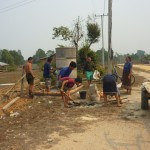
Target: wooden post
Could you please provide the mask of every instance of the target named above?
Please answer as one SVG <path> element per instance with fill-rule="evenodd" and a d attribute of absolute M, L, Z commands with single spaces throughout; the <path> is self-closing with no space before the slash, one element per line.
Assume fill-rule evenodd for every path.
<path fill-rule="evenodd" d="M 5 94 L 6 95 L 13 89 L 14 89 L 17 84 L 25 77 L 25 73 L 15 84 L 15 85 L 8 90 Z"/>
<path fill-rule="evenodd" d="M 23 96 L 24 92 L 23 94 L 24 88 L 24 78 L 22 78 L 21 83 L 20 96 Z M 22 76 L 23 76 L 25 72 L 23 68 L 22 72 Z"/>
<path fill-rule="evenodd" d="M 112 30 L 112 0 L 109 0 L 108 3 L 108 73 L 111 74 L 112 72 L 112 51 L 111 44 Z"/>

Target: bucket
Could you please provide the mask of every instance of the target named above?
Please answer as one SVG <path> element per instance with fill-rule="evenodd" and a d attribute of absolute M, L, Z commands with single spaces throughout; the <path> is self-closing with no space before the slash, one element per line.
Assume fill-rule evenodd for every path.
<path fill-rule="evenodd" d="M 80 93 L 80 98 L 82 99 L 86 99 L 86 91 L 82 91 L 78 92 Z"/>

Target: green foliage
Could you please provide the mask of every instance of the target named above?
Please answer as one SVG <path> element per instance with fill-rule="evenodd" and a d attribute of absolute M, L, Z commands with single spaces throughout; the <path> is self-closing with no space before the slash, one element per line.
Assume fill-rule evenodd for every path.
<path fill-rule="evenodd" d="M 46 53 L 47 58 L 48 57 L 54 54 L 54 51 L 52 50 L 48 50 Z"/>
<path fill-rule="evenodd" d="M 51 75 L 51 85 L 56 85 L 56 76 L 52 74 Z"/>
<path fill-rule="evenodd" d="M 78 67 L 77 65 L 78 69 L 81 68 L 83 68 L 84 64 L 86 60 L 86 57 L 89 56 L 91 57 L 92 61 L 96 64 L 97 63 L 96 54 L 96 53 L 89 48 L 88 47 L 87 45 L 83 46 L 78 52 L 78 58 L 77 63 Z"/>
<path fill-rule="evenodd" d="M 77 77 L 79 78 L 83 78 L 84 74 L 83 76 L 83 71 L 81 70 L 77 70 Z"/>
<path fill-rule="evenodd" d="M 99 65 L 96 65 L 97 70 L 99 71 L 101 76 L 105 75 L 107 72 L 107 68 L 103 67 Z"/>
<path fill-rule="evenodd" d="M 39 62 L 38 65 L 40 70 L 43 71 L 44 70 L 43 66 L 43 62 Z"/>
<path fill-rule="evenodd" d="M 82 47 L 78 52 L 78 58 L 77 62 L 78 66 L 77 67 L 79 68 L 83 67 L 84 63 L 86 60 L 87 54 L 91 51 L 86 45 Z M 80 66 L 81 67 L 79 67 L 79 66 Z"/>
<path fill-rule="evenodd" d="M 14 64 L 18 66 L 19 65 L 23 64 L 24 62 L 24 57 L 22 55 L 20 50 L 16 51 L 14 50 L 10 50 L 10 51 L 6 49 L 4 49 L 0 51 L 0 61 L 1 61 L 10 65 L 14 65 Z"/>
<path fill-rule="evenodd" d="M 82 26 L 80 22 L 79 17 L 74 25 L 74 29 L 72 30 L 67 27 L 64 26 L 56 27 L 53 28 L 53 39 L 61 37 L 61 40 L 68 41 L 69 41 L 73 44 L 77 51 L 79 46 L 78 45 L 80 40 L 82 39 L 84 35 L 82 30 Z M 87 26 L 87 32 L 88 40 L 87 38 L 88 43 L 88 47 L 89 47 L 93 44 L 99 41 L 100 35 L 100 29 L 98 24 L 96 23 L 89 23 L 88 21 Z"/>
<path fill-rule="evenodd" d="M 72 31 L 69 31 L 71 30 L 67 27 L 61 26 L 60 27 L 56 28 L 58 27 L 54 27 L 53 30 L 53 39 L 61 37 L 61 40 L 65 40 L 66 41 L 71 39 L 72 37 Z"/>
<path fill-rule="evenodd" d="M 88 54 L 86 55 L 89 56 L 90 56 L 93 62 L 96 63 L 97 63 L 96 54 L 96 52 L 95 52 L 91 50 L 90 50 Z"/>
<path fill-rule="evenodd" d="M 1 60 L 2 62 L 12 65 L 14 64 L 14 59 L 12 55 L 10 54 L 8 50 L 4 49 L 3 51 L 2 49 Z"/>
<path fill-rule="evenodd" d="M 89 47 L 94 43 L 98 42 L 100 37 L 100 29 L 97 23 L 87 23 L 87 34 L 89 43 Z"/>
<path fill-rule="evenodd" d="M 97 50 L 96 53 L 96 61 L 98 64 L 102 64 L 102 48 L 101 50 Z M 104 52 L 104 61 L 106 65 L 108 62 L 107 63 L 108 59 L 108 53 L 105 49 Z"/>
<path fill-rule="evenodd" d="M 24 63 L 24 59 L 21 53 L 21 51 L 18 51 L 18 52 L 14 50 L 10 50 L 9 52 L 15 61 L 14 62 L 15 65 L 20 65 Z"/>
<path fill-rule="evenodd" d="M 39 63 L 40 62 L 40 58 L 46 57 L 45 51 L 41 49 L 38 49 L 33 57 L 33 63 Z"/>
<path fill-rule="evenodd" d="M 8 72 L 12 72 L 17 70 L 17 66 L 13 64 L 13 65 L 8 66 L 7 69 Z"/>

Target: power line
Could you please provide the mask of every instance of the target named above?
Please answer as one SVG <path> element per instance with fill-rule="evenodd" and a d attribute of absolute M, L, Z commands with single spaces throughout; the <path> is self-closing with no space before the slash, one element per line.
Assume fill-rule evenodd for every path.
<path fill-rule="evenodd" d="M 26 5 L 33 2 L 33 1 L 37 1 L 36 0 L 32 0 L 28 1 L 24 0 L 23 1 L 16 3 L 13 4 L 6 7 L 0 9 L 0 13 L 4 13 L 13 9 Z"/>
<path fill-rule="evenodd" d="M 4 10 L 8 8 L 12 7 L 19 4 L 26 2 L 26 0 L 23 0 L 23 1 L 12 4 L 7 6 L 3 8 L 0 8 L 0 10 Z"/>

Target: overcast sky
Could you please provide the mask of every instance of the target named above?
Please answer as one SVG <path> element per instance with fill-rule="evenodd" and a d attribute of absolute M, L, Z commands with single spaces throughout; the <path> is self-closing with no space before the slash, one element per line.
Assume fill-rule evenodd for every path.
<path fill-rule="evenodd" d="M 52 40 L 52 31 L 53 27 L 66 26 L 71 27 L 78 16 L 84 21 L 86 21 L 88 15 L 96 14 L 97 15 L 108 14 L 108 0 L 0 0 L 0 36 L 1 34 L 0 43 L 0 49 L 16 50 L 20 49 L 25 59 L 35 54 L 36 50 L 40 48 L 46 51 L 49 50 L 55 50 L 58 44 L 65 44 L 60 40 Z M 121 54 L 126 53 L 136 53 L 137 50 L 144 50 L 150 55 L 150 40 L 149 42 L 150 34 L 150 0 L 113 0 L 112 15 L 112 47 L 114 51 Z M 108 26 L 107 23 L 108 17 L 104 17 L 104 38 L 105 48 L 107 49 L 108 42 L 107 41 L 108 36 L 107 30 Z M 95 51 L 102 47 L 101 41 L 92 47 Z M 96 20 L 100 25 L 101 21 L 99 16 Z"/>

